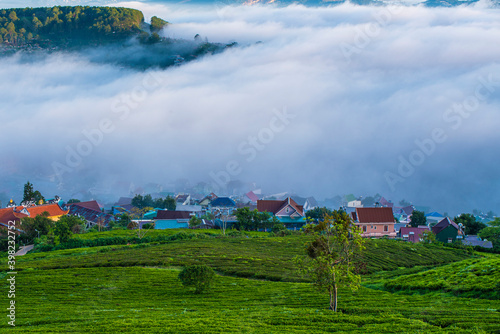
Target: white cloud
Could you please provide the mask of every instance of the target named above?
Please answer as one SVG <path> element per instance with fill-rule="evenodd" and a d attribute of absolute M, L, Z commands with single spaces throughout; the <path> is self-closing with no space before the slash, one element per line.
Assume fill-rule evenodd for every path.
<path fill-rule="evenodd" d="M 164 32 L 165 36 L 192 39 L 196 33 L 214 42 L 238 41 L 240 47 L 178 67 L 153 73 L 162 84 L 148 91 L 146 99 L 130 110 L 130 116 L 124 119 L 112 109 L 123 95 L 133 93 L 152 72 L 136 72 L 91 62 L 84 56 L 56 55 L 30 63 L 15 57 L 2 60 L 0 71 L 1 125 L 0 144 L 14 162 L 2 164 L 4 180 L 11 173 L 40 171 L 46 177 L 53 174 L 52 163 L 66 161 L 66 145 L 75 148 L 85 138 L 81 132 L 97 128 L 102 119 L 109 118 L 114 127 L 73 172 L 64 174 L 65 187 L 71 182 L 105 183 L 111 180 L 153 181 L 166 182 L 180 177 L 212 181 L 208 173 L 224 170 L 229 161 L 236 160 L 242 169 L 237 178 L 257 182 L 270 190 L 292 190 L 321 197 L 353 192 L 368 195 L 378 192 L 397 199 L 402 197 L 426 204 L 438 203 L 436 209 L 451 210 L 498 207 L 498 170 L 492 167 L 499 161 L 494 155 L 498 134 L 499 86 L 453 129 L 459 120 L 443 120 L 448 108 L 474 95 L 482 77 L 500 81 L 500 67 L 495 62 L 499 57 L 500 12 L 496 9 L 477 7 L 443 8 L 403 7 L 362 7 L 346 4 L 334 7 L 308 8 L 301 6 L 277 7 L 223 7 L 168 6 L 135 2 L 116 4 L 143 9 L 147 17 L 157 15 L 173 23 Z M 407 160 L 418 147 L 414 142 L 430 138 L 435 128 L 442 128 L 447 138 L 402 182 L 396 182 L 393 192 L 386 181 L 385 172 L 397 173 L 401 156 Z M 272 140 L 249 162 L 250 153 L 240 154 L 237 149 L 259 133 L 265 139 L 276 109 L 284 108 L 296 116 L 281 132 L 274 132 Z"/>

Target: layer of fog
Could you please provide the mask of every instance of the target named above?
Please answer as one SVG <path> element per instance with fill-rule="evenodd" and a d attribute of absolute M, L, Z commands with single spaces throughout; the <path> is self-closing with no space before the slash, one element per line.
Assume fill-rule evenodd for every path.
<path fill-rule="evenodd" d="M 377 193 L 396 200 L 401 198 L 442 211 L 465 211 L 475 208 L 499 211 L 498 126 L 499 84 L 491 84 L 475 92 L 483 80 L 500 82 L 500 66 L 494 62 L 500 57 L 500 12 L 481 4 L 474 7 L 432 9 L 416 7 L 359 7 L 347 4 L 331 8 L 219 6 L 210 8 L 174 7 L 134 2 L 115 4 L 142 9 L 147 17 L 157 15 L 173 23 L 162 33 L 168 37 L 192 39 L 196 33 L 210 41 L 225 43 L 237 41 L 240 47 L 181 66 L 162 71 L 137 72 L 113 66 L 92 63 L 86 56 L 58 54 L 31 63 L 17 57 L 2 60 L 0 75 L 1 150 L 4 154 L 0 167 L 2 186 L 18 197 L 25 179 L 36 180 L 43 191 L 70 197 L 92 187 L 93 194 L 124 195 L 134 185 L 150 182 L 165 184 L 180 178 L 207 182 L 216 187 L 231 172 L 233 179 L 255 182 L 267 192 L 291 191 L 320 198 L 341 194 L 371 195 Z M 83 131 L 92 132 L 101 123 L 112 129 L 90 147 L 88 155 L 68 160 L 68 151 L 80 149 L 87 154 Z M 434 133 L 440 141 L 420 155 L 416 141 L 429 142 Z M 446 110 L 465 101 L 471 112 L 460 115 Z M 284 109 L 294 116 L 283 123 L 274 120 Z M 251 137 L 258 136 L 258 149 L 252 150 Z M 415 162 L 412 166 L 401 167 L 401 159 Z"/>

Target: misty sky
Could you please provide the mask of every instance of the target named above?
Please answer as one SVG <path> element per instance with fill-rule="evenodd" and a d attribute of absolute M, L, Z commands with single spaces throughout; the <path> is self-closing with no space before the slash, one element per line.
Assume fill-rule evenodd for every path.
<path fill-rule="evenodd" d="M 340 194 L 372 195 L 378 193 L 396 201 L 405 198 L 414 204 L 427 205 L 442 212 L 465 212 L 475 208 L 500 212 L 499 126 L 500 86 L 500 43 L 500 11 L 482 3 L 469 7 L 445 8 L 397 7 L 362 7 L 346 4 L 334 7 L 310 8 L 300 6 L 278 7 L 223 6 L 221 2 L 209 7 L 173 6 L 113 1 L 114 5 L 142 9 L 147 19 L 156 14 L 172 23 L 162 34 L 167 37 L 192 39 L 197 33 L 211 42 L 238 42 L 239 47 L 174 68 L 141 72 L 95 62 L 95 51 L 86 55 L 57 54 L 37 59 L 16 56 L 1 59 L 0 76 L 0 148 L 2 153 L 0 185 L 8 195 L 19 199 L 27 178 L 49 196 L 57 194 L 67 198 L 91 188 L 94 194 L 127 195 L 128 186 L 154 182 L 166 184 L 180 178 L 223 185 L 227 176 L 247 182 L 254 182 L 266 192 L 291 191 L 320 199 Z M 0 1 L 2 7 L 12 2 Z"/>

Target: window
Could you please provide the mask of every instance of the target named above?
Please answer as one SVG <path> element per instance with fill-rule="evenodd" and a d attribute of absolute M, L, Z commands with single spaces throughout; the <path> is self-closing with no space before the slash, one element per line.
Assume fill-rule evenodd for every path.
<path fill-rule="evenodd" d="M 364 225 L 363 228 L 363 232 L 366 232 L 367 230 L 367 226 Z"/>
<path fill-rule="evenodd" d="M 377 226 L 375 226 L 374 228 L 376 231 L 377 227 Z"/>
<path fill-rule="evenodd" d="M 409 234 L 414 235 L 414 232 L 409 232 Z"/>
<path fill-rule="evenodd" d="M 286 209 L 286 213 L 289 213 L 289 208 L 287 207 Z"/>
<path fill-rule="evenodd" d="M 384 225 L 384 232 L 388 232 L 388 226 L 386 225 Z"/>

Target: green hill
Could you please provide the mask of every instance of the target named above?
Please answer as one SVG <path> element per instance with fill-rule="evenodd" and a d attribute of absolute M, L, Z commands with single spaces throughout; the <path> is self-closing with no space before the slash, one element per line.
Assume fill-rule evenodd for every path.
<path fill-rule="evenodd" d="M 91 242 L 115 242 L 127 244 L 68 249 L 35 253 L 16 258 L 16 327 L 8 329 L 14 332 L 47 333 L 85 332 L 92 333 L 132 332 L 137 333 L 329 333 L 500 333 L 500 305 L 497 300 L 464 298 L 437 293 L 409 295 L 367 288 L 375 283 L 382 284 L 386 281 L 397 280 L 398 276 L 429 269 L 423 266 L 447 265 L 434 270 L 456 266 L 465 267 L 481 263 L 495 269 L 498 262 L 496 254 L 484 260 L 463 250 L 439 246 L 405 243 L 392 240 L 368 240 L 364 258 L 366 266 L 363 285 L 356 293 L 340 288 L 339 293 L 339 314 L 329 311 L 328 295 L 320 293 L 297 275 L 293 257 L 303 255 L 307 235 L 270 237 L 265 233 L 238 234 L 224 237 L 215 231 L 186 232 L 169 230 L 150 233 L 157 241 L 139 244 L 132 231 L 116 231 L 78 236 L 79 240 Z M 214 287 L 200 295 L 182 286 L 177 278 L 179 267 L 197 263 L 207 264 L 225 276 L 217 276 Z M 6 291 L 10 288 L 6 272 L 0 272 L 0 287 Z M 7 323 L 1 322 L 0 331 L 6 331 Z M 6 310 L 8 299 L 4 298 L 2 304 Z"/>
<path fill-rule="evenodd" d="M 471 296 L 492 299 L 500 299 L 500 258 L 495 256 L 486 258 L 474 259 L 469 259 L 440 267 L 409 275 L 405 275 L 389 280 L 384 283 L 384 287 L 391 291 L 419 291 L 423 292 L 434 291 L 439 291 L 452 292 L 457 295 Z"/>
<path fill-rule="evenodd" d="M 0 56 L 8 56 L 19 53 L 24 57 L 30 57 L 35 54 L 35 60 L 41 59 L 54 52 L 73 52 L 91 62 L 110 64 L 141 70 L 152 68 L 164 68 L 180 65 L 206 55 L 221 53 L 228 48 L 237 46 L 236 42 L 229 44 L 211 43 L 200 38 L 189 40 L 163 37 L 158 33 L 170 23 L 153 15 L 150 23 L 145 23 L 143 13 L 135 9 L 111 7 L 67 6 L 57 6 L 50 8 L 32 8 L 0 9 Z"/>
<path fill-rule="evenodd" d="M 178 231 L 174 234 L 170 230 L 164 235 L 160 232 L 151 235 L 150 239 L 139 240 L 132 234 L 128 236 L 118 236 L 111 230 L 109 238 L 105 232 L 102 239 L 89 239 L 93 245 L 110 245 L 114 243 L 119 245 L 100 247 L 81 248 L 31 254 L 19 259 L 18 269 L 35 268 L 46 269 L 117 266 L 123 267 L 132 266 L 180 266 L 188 264 L 206 263 L 221 273 L 228 275 L 257 278 L 278 281 L 301 281 L 296 272 L 293 260 L 295 256 L 305 256 L 303 245 L 309 238 L 304 235 L 281 237 L 268 237 L 268 233 L 254 233 L 249 236 L 223 237 L 219 234 L 193 233 Z M 440 265 L 471 258 L 470 254 L 462 250 L 431 245 L 405 243 L 392 240 L 367 240 L 367 247 L 362 259 L 363 273 L 371 273 L 383 270 L 392 270 L 402 267 Z"/>
<path fill-rule="evenodd" d="M 127 8 L 79 6 L 72 7 L 66 6 L 57 6 L 50 8 L 21 8 L 0 10 L 0 43 L 18 46 L 37 43 L 45 44 L 58 43 L 65 41 L 75 43 L 103 41 L 111 39 L 115 40 L 129 37 L 141 33 L 141 26 L 144 22 L 144 17 L 141 11 Z"/>

